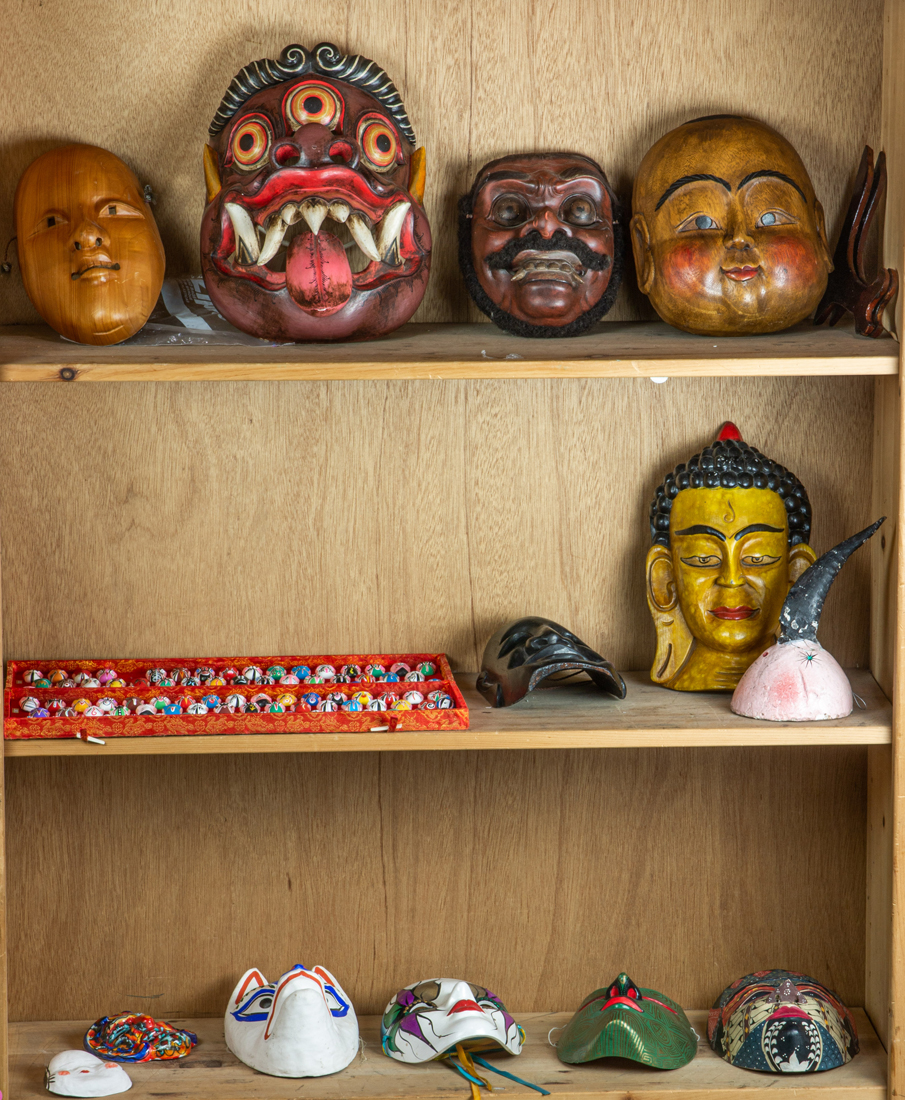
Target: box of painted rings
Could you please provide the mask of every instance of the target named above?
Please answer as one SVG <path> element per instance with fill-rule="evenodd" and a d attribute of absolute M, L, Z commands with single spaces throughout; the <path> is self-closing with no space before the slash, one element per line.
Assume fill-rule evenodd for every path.
<path fill-rule="evenodd" d="M 392 731 L 401 730 L 467 729 L 469 725 L 468 709 L 444 654 L 368 654 L 216 659 L 9 661 L 7 667 L 4 706 L 5 739 L 161 736 Z"/>

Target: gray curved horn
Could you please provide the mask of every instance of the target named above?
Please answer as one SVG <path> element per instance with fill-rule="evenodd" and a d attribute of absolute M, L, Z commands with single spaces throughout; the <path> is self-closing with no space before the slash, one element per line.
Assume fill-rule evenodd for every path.
<path fill-rule="evenodd" d="M 780 644 L 797 639 L 816 641 L 816 634 L 825 599 L 832 583 L 849 556 L 875 533 L 887 517 L 881 517 L 878 521 L 829 550 L 807 569 L 791 588 L 780 612 Z"/>

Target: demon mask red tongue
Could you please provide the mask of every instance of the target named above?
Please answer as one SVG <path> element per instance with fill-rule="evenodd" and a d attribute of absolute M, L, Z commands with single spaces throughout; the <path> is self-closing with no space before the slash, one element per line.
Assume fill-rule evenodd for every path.
<path fill-rule="evenodd" d="M 350 298 L 352 290 L 352 273 L 343 245 L 334 234 L 323 230 L 317 235 L 310 231 L 298 234 L 289 244 L 286 262 L 286 286 L 291 297 L 300 308 L 311 314 L 328 315 L 342 308 Z"/>

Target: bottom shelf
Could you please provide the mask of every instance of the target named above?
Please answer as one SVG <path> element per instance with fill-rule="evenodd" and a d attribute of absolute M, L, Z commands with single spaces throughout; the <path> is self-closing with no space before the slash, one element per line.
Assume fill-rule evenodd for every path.
<path fill-rule="evenodd" d="M 765 1100 L 778 1090 L 790 1092 L 789 1100 L 808 1094 L 828 1100 L 886 1100 L 887 1056 L 863 1009 L 854 1010 L 862 1051 L 849 1065 L 824 1073 L 805 1075 L 769 1075 L 736 1069 L 717 1056 L 706 1043 L 706 1010 L 687 1013 L 701 1039 L 694 1061 L 675 1071 L 653 1071 L 621 1059 L 576 1066 L 562 1064 L 546 1040 L 550 1029 L 563 1026 L 571 1016 L 567 1013 L 538 1013 L 517 1015 L 528 1039 L 518 1059 L 501 1053 L 498 1065 L 548 1090 L 552 1095 L 571 1098 L 612 1097 L 652 1100 L 713 1098 L 744 1088 L 747 1100 Z M 287 1100 L 301 1095 L 329 1100 L 415 1100 L 470 1100 L 468 1084 L 441 1062 L 415 1066 L 397 1063 L 381 1054 L 378 1016 L 360 1019 L 364 1050 L 346 1070 L 330 1077 L 294 1080 L 264 1076 L 240 1063 L 224 1046 L 222 1018 L 172 1021 L 199 1034 L 199 1045 L 185 1061 L 126 1066 L 134 1087 L 125 1095 L 133 1100 L 190 1098 L 194 1100 Z M 48 1096 L 43 1083 L 45 1064 L 60 1050 L 80 1047 L 88 1022 L 35 1022 L 10 1025 L 10 1096 L 17 1100 Z M 505 1090 L 510 1097 L 538 1098 L 540 1094 L 493 1074 L 494 1093 Z"/>

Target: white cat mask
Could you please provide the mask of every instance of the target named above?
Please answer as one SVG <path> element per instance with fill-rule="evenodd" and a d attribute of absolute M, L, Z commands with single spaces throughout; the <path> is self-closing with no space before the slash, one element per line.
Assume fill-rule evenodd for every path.
<path fill-rule="evenodd" d="M 226 1045 L 241 1061 L 262 1073 L 284 1077 L 322 1076 L 342 1070 L 354 1059 L 359 1047 L 359 1033 L 356 1015 L 350 1001 L 334 977 L 320 965 L 310 969 L 298 965 L 270 984 L 256 968 L 249 969 L 239 981 L 230 999 L 224 1019 Z"/>
<path fill-rule="evenodd" d="M 46 1070 L 45 1084 L 48 1091 L 58 1095 L 74 1097 L 102 1097 L 122 1093 L 131 1088 L 132 1082 L 125 1070 L 117 1063 L 105 1061 L 85 1051 L 72 1049 L 61 1052 L 53 1057 Z"/>

